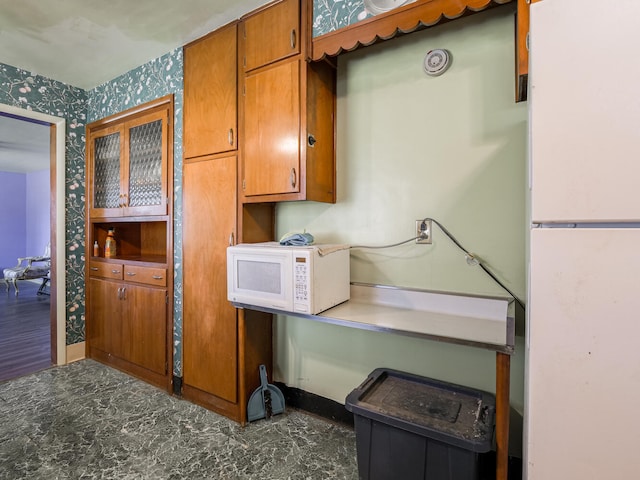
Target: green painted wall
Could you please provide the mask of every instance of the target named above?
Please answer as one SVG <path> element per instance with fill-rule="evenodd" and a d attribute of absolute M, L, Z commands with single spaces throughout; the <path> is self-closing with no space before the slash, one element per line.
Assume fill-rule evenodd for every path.
<path fill-rule="evenodd" d="M 416 218 L 432 217 L 440 221 L 468 250 L 478 255 L 517 296 L 525 301 L 525 221 L 526 105 L 514 103 L 514 9 L 500 8 L 340 56 L 338 63 L 337 172 L 339 201 L 334 205 L 306 202 L 284 203 L 277 206 L 277 235 L 305 229 L 316 237 L 316 242 L 378 245 L 395 243 L 413 237 Z M 395 368 L 495 392 L 495 356 L 493 352 L 383 333 L 367 332 L 290 317 L 279 317 L 275 329 L 275 378 L 288 384 L 341 402 L 376 367 Z M 352 281 L 481 294 L 505 294 L 480 268 L 468 266 L 462 253 L 435 227 L 433 245 L 407 245 L 384 250 L 352 251 L 351 261 Z M 448 48 L 454 60 L 450 69 L 440 77 L 427 77 L 422 66 L 425 53 L 434 48 Z M 517 352 L 512 361 L 512 405 L 521 412 L 523 408 L 523 339 L 518 338 Z"/>

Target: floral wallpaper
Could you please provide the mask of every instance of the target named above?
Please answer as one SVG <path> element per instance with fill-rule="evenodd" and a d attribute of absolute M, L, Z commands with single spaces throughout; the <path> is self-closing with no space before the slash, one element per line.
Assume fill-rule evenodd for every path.
<path fill-rule="evenodd" d="M 408 4 L 413 3 L 418 0 L 395 0 L 389 1 L 361 0 L 313 0 L 313 11 L 312 36 L 316 37 L 356 23 L 377 14 L 383 13 Z"/>
<path fill-rule="evenodd" d="M 89 123 L 169 94 L 174 93 L 174 261 L 174 330 L 173 334 L 174 356 L 173 374 L 177 376 L 182 376 L 182 206 L 182 122 L 183 86 L 183 52 L 180 48 L 147 63 L 89 91 L 87 105 L 87 123 Z"/>
<path fill-rule="evenodd" d="M 66 154 L 65 177 L 65 207 L 66 213 L 65 236 L 66 302 L 66 345 L 84 341 L 84 251 L 85 226 L 84 207 L 85 181 L 84 165 L 86 110 L 86 91 L 42 76 L 31 72 L 0 63 L 0 103 L 66 119 L 65 146 Z"/>
<path fill-rule="evenodd" d="M 368 14 L 365 9 L 364 0 L 313 0 L 313 20 L 312 25 L 314 37 L 351 25 L 367 18 Z"/>

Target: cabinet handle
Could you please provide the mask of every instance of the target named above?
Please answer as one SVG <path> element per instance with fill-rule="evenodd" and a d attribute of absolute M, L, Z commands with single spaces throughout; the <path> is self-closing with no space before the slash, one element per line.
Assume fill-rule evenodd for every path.
<path fill-rule="evenodd" d="M 93 271 L 97 271 L 100 270 L 96 267 L 90 267 L 90 270 Z"/>
<path fill-rule="evenodd" d="M 231 128 L 228 133 L 228 141 L 231 146 L 235 145 L 234 144 L 234 130 Z"/>
<path fill-rule="evenodd" d="M 290 178 L 291 185 L 294 189 L 296 186 L 297 179 L 296 175 L 296 171 L 295 168 L 293 168 L 291 169 Z"/>
<path fill-rule="evenodd" d="M 152 275 L 152 278 L 156 280 L 162 280 L 163 278 L 163 276 L 157 275 Z"/>
<path fill-rule="evenodd" d="M 112 272 L 114 274 L 119 274 L 120 272 L 120 270 L 112 269 L 111 273 Z"/>
<path fill-rule="evenodd" d="M 122 287 L 122 300 L 126 300 L 126 287 Z"/>
<path fill-rule="evenodd" d="M 137 274 L 134 272 L 127 272 L 127 275 L 131 277 L 135 276 Z"/>
<path fill-rule="evenodd" d="M 229 246 L 233 246 L 234 244 L 234 234 L 235 233 L 231 232 L 229 238 Z"/>
<path fill-rule="evenodd" d="M 290 40 L 291 48 L 294 49 L 295 49 L 296 45 L 296 31 L 294 28 L 291 32 L 290 36 Z"/>
<path fill-rule="evenodd" d="M 118 288 L 117 292 L 117 296 L 120 301 L 122 298 L 122 288 Z"/>

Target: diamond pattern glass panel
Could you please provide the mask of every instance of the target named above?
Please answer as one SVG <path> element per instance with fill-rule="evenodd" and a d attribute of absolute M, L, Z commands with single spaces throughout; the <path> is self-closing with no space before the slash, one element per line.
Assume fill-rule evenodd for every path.
<path fill-rule="evenodd" d="M 129 132 L 129 207 L 160 205 L 162 201 L 162 123 L 161 119 L 153 122 L 131 128 Z"/>
<path fill-rule="evenodd" d="M 120 137 L 119 133 L 114 133 L 96 139 L 94 144 L 95 148 L 94 199 L 94 208 L 118 208 L 120 199 Z"/>

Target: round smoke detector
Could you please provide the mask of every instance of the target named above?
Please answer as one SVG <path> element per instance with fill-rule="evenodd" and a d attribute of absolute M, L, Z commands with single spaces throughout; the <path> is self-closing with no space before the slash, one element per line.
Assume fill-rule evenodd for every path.
<path fill-rule="evenodd" d="M 451 54 L 446 50 L 440 49 L 429 50 L 424 59 L 424 69 L 427 74 L 431 76 L 438 76 L 444 73 L 450 65 L 451 61 Z"/>

